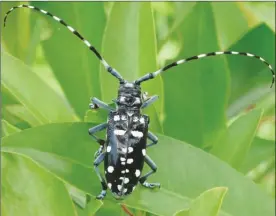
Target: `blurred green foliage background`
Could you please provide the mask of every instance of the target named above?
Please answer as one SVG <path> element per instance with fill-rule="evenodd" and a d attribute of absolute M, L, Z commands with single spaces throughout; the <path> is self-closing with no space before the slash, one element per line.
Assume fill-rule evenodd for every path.
<path fill-rule="evenodd" d="M 143 90 L 160 96 L 158 101 L 145 112 L 151 116 L 151 130 L 159 135 L 159 144 L 148 151 L 159 167 L 157 173 L 149 179 L 161 182 L 161 191 L 149 191 L 140 187 L 124 202 L 136 216 L 153 215 L 171 215 L 208 216 L 223 215 L 244 216 L 275 215 L 274 204 L 275 192 L 275 86 L 270 90 L 271 74 L 267 66 L 256 59 L 242 56 L 217 56 L 190 62 L 171 69 L 161 76 L 142 85 Z M 93 156 L 98 146 L 87 134 L 88 127 L 106 121 L 106 111 L 87 111 L 90 97 L 96 97 L 110 103 L 116 98 L 118 82 L 104 70 L 92 52 L 66 28 L 51 18 L 26 8 L 12 11 L 7 20 L 7 26 L 1 29 L 1 93 L 2 99 L 1 194 L 2 216 L 54 216 L 127 215 L 110 194 L 103 202 L 92 199 L 86 206 L 86 193 L 93 197 L 100 191 L 100 184 L 93 170 Z M 48 11 L 64 20 L 79 32 L 99 50 L 109 64 L 116 69 L 128 80 L 133 80 L 147 73 L 152 72 L 174 61 L 207 52 L 229 50 L 253 53 L 264 58 L 275 68 L 275 2 L 119 2 L 29 2 L 29 4 Z M 1 27 L 6 12 L 21 2 L 1 2 Z"/>

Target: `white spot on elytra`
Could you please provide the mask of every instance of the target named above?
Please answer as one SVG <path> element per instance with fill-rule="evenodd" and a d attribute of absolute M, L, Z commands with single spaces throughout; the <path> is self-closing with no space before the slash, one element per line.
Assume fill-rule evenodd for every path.
<path fill-rule="evenodd" d="M 133 136 L 134 137 L 140 138 L 143 137 L 143 133 L 139 131 L 131 131 L 131 133 Z"/>
<path fill-rule="evenodd" d="M 124 115 L 122 115 L 121 118 L 121 120 L 127 120 L 126 116 Z"/>
<path fill-rule="evenodd" d="M 125 148 L 122 148 L 122 152 L 125 153 L 127 153 L 127 148 L 123 147 Z"/>
<path fill-rule="evenodd" d="M 121 173 L 124 174 L 125 172 L 125 170 L 122 170 Z"/>
<path fill-rule="evenodd" d="M 107 184 L 109 189 L 111 189 L 112 185 L 113 184 L 109 183 Z"/>
<path fill-rule="evenodd" d="M 123 165 L 127 164 L 125 162 L 121 162 L 122 166 Z"/>
<path fill-rule="evenodd" d="M 124 178 L 125 177 L 120 177 L 119 179 L 123 180 Z"/>
<path fill-rule="evenodd" d="M 144 149 L 142 149 L 142 153 L 144 157 L 146 154 L 146 150 Z"/>
<path fill-rule="evenodd" d="M 120 157 L 121 162 L 122 161 L 126 161 L 126 158 L 122 157 Z"/>
<path fill-rule="evenodd" d="M 139 177 L 141 173 L 140 170 L 136 169 L 135 174 L 136 177 Z"/>
<path fill-rule="evenodd" d="M 126 187 L 123 191 L 123 193 L 126 193 L 127 192 L 127 188 Z"/>
<path fill-rule="evenodd" d="M 114 117 L 114 121 L 119 121 L 120 120 L 120 116 L 119 115 L 115 115 Z"/>
<path fill-rule="evenodd" d="M 115 135 L 124 135 L 126 131 L 124 130 L 114 130 Z"/>
<path fill-rule="evenodd" d="M 127 169 L 124 171 L 127 173 L 129 173 L 129 170 Z"/>
<path fill-rule="evenodd" d="M 111 151 L 111 146 L 107 146 L 107 147 L 106 151 L 109 152 Z"/>
<path fill-rule="evenodd" d="M 107 169 L 108 172 L 111 173 L 114 171 L 114 167 L 113 166 L 109 166 Z"/>
<path fill-rule="evenodd" d="M 122 187 L 121 185 L 117 185 L 118 190 L 121 191 Z"/>
<path fill-rule="evenodd" d="M 144 124 L 145 122 L 145 120 L 142 116 L 140 119 L 140 123 Z"/>
<path fill-rule="evenodd" d="M 128 153 L 134 152 L 132 151 L 134 150 L 133 147 L 128 147 Z"/>
<path fill-rule="evenodd" d="M 129 178 L 124 178 L 124 182 L 126 185 L 129 181 Z"/>
<path fill-rule="evenodd" d="M 133 163 L 134 160 L 132 158 L 128 158 L 130 159 L 127 159 L 127 164 L 129 164 Z"/>

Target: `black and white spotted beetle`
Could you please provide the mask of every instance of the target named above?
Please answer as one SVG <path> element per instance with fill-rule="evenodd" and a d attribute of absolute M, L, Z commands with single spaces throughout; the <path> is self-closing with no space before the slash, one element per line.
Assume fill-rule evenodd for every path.
<path fill-rule="evenodd" d="M 189 61 L 206 57 L 225 54 L 234 55 L 242 55 L 257 58 L 268 66 L 272 73 L 272 87 L 275 77 L 272 66 L 261 57 L 246 52 L 226 51 L 212 52 L 191 57 L 174 62 L 154 72 L 147 74 L 133 82 L 129 82 L 123 79 L 121 75 L 105 61 L 96 49 L 79 33 L 72 27 L 65 23 L 62 19 L 36 7 L 27 5 L 20 5 L 10 9 L 7 13 L 4 19 L 4 27 L 9 13 L 15 9 L 23 7 L 33 9 L 49 16 L 63 25 L 79 38 L 98 58 L 108 72 L 118 79 L 120 84 L 118 92 L 118 97 L 114 101 L 117 106 L 115 110 L 105 103 L 96 98 L 92 98 L 90 105 L 90 109 L 102 108 L 109 111 L 108 122 L 104 123 L 89 129 L 89 134 L 100 144 L 100 148 L 95 154 L 95 159 L 94 164 L 95 170 L 101 182 L 102 188 L 102 192 L 95 198 L 102 199 L 106 196 L 107 187 L 109 188 L 116 199 L 122 199 L 133 191 L 138 182 L 148 188 L 160 187 L 160 183 L 147 183 L 147 178 L 157 170 L 157 166 L 146 153 L 146 149 L 151 146 L 157 144 L 158 138 L 148 130 L 149 121 L 149 117 L 141 113 L 141 109 L 146 108 L 159 98 L 156 95 L 149 98 L 145 98 L 141 93 L 141 89 L 140 84 L 145 81 L 152 79 L 163 72 L 175 66 Z M 107 129 L 107 136 L 106 140 L 102 140 L 95 136 L 94 133 Z M 104 161 L 105 178 L 103 178 L 97 167 Z M 153 170 L 142 176 L 144 162 Z M 147 138 L 152 142 L 147 144 Z"/>

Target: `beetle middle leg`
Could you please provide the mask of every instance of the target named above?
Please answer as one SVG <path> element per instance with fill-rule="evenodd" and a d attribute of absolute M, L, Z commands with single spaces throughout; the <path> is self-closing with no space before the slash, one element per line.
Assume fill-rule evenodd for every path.
<path fill-rule="evenodd" d="M 149 188 L 156 188 L 156 187 L 160 188 L 160 183 L 150 183 L 146 181 L 148 177 L 157 171 L 157 167 L 153 160 L 147 155 L 145 157 L 145 162 L 152 170 L 140 178 L 139 181 L 144 187 Z"/>
<path fill-rule="evenodd" d="M 114 109 L 104 102 L 95 97 L 94 96 L 91 100 L 91 103 L 89 105 L 90 109 L 95 109 L 102 108 L 108 111 L 114 111 Z"/>
<path fill-rule="evenodd" d="M 101 192 L 97 197 L 96 195 L 96 199 L 102 199 L 106 196 L 107 186 L 106 182 L 102 176 L 98 168 L 99 165 L 103 162 L 106 152 L 101 153 L 99 156 L 98 156 L 94 162 L 94 168 L 97 175 L 100 181 L 102 186 L 102 190 Z"/>
<path fill-rule="evenodd" d="M 148 143 L 146 147 L 147 147 L 147 148 L 151 146 L 156 145 L 158 142 L 158 137 L 153 134 L 153 133 L 149 131 L 148 133 L 148 137 L 147 138 L 152 141 L 149 145 Z"/>
<path fill-rule="evenodd" d="M 95 133 L 103 130 L 107 128 L 107 123 L 103 123 L 101 124 L 89 129 L 89 133 L 96 141 L 97 142 L 100 144 L 100 148 L 96 151 L 94 156 L 95 158 L 101 154 L 103 150 L 105 142 L 104 140 L 100 139 L 94 135 Z"/>

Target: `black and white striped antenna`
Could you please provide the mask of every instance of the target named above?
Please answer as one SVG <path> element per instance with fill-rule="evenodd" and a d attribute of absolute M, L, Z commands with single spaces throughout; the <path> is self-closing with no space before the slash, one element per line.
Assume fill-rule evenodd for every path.
<path fill-rule="evenodd" d="M 117 78 L 120 82 L 121 83 L 125 83 L 125 81 L 118 71 L 111 67 L 100 54 L 95 47 L 91 45 L 89 41 L 88 41 L 77 31 L 72 27 L 69 25 L 64 21 L 58 17 L 54 15 L 53 15 L 49 12 L 38 8 L 34 6 L 27 5 L 21 4 L 23 5 L 16 6 L 11 8 L 6 14 L 4 18 L 4 28 L 6 25 L 6 23 L 8 15 L 14 10 L 18 8 L 27 8 L 32 9 L 41 13 L 47 15 L 51 17 L 56 21 L 60 23 L 65 26 L 65 27 L 79 38 L 97 57 L 103 65 L 107 71 Z"/>
<path fill-rule="evenodd" d="M 245 52 L 229 51 L 219 51 L 215 52 L 209 52 L 211 53 L 202 54 L 194 56 L 174 62 L 154 72 L 150 73 L 147 74 L 135 81 L 136 84 L 139 84 L 150 79 L 152 79 L 163 72 L 171 68 L 184 63 L 189 62 L 189 61 L 198 59 L 208 57 L 219 55 L 225 55 L 223 54 L 230 55 L 240 55 L 257 58 L 259 60 L 268 66 L 272 74 L 272 83 L 270 87 L 272 88 L 273 85 L 275 80 L 275 74 L 272 67 L 266 60 L 259 56 L 249 53 Z"/>

